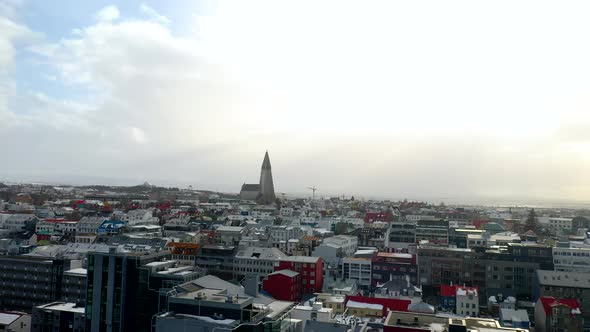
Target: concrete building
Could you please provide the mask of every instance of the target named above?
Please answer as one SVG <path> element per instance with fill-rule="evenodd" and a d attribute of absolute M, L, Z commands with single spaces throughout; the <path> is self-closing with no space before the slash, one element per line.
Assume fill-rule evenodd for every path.
<path fill-rule="evenodd" d="M 466 318 L 450 317 L 446 315 L 427 313 L 410 312 L 394 311 L 390 311 L 383 325 L 383 332 L 401 332 L 450 331 L 489 332 L 528 332 L 528 329 L 524 329 L 503 327 L 497 320 L 486 318 Z"/>
<path fill-rule="evenodd" d="M 61 294 L 61 299 L 63 302 L 72 303 L 83 304 L 85 303 L 86 295 L 87 269 L 83 268 L 76 268 L 74 269 L 68 270 L 63 273 L 62 289 Z"/>
<path fill-rule="evenodd" d="M 557 246 L 553 248 L 553 258 L 554 268 L 556 271 L 573 272 L 579 272 L 590 273 L 590 247 L 584 248 L 573 248 L 567 247 Z"/>
<path fill-rule="evenodd" d="M 13 214 L 4 220 L 3 228 L 9 231 L 9 233 L 17 233 L 21 232 L 28 231 L 34 232 L 36 225 L 39 220 L 36 216 L 29 214 Z"/>
<path fill-rule="evenodd" d="M 550 332 L 573 331 L 582 331 L 583 325 L 583 319 L 579 305 L 575 299 L 557 299 L 553 297 L 542 297 L 536 302 L 535 309 L 535 332 Z"/>
<path fill-rule="evenodd" d="M 302 296 L 301 281 L 301 275 L 295 271 L 289 270 L 279 270 L 269 274 L 265 280 L 263 280 L 262 289 L 276 299 L 284 301 L 300 301 Z"/>
<path fill-rule="evenodd" d="M 557 271 L 537 270 L 534 275 L 532 287 L 532 300 L 536 301 L 541 297 L 572 298 L 577 300 L 582 309 L 582 313 L 585 318 L 590 319 L 590 275 L 586 273 L 574 272 L 563 272 Z"/>
<path fill-rule="evenodd" d="M 84 306 L 77 306 L 76 303 L 57 302 L 37 306 L 33 309 L 32 320 L 32 325 L 31 332 L 57 331 L 72 332 L 81 332 L 85 331 L 85 310 Z"/>
<path fill-rule="evenodd" d="M 432 244 L 447 245 L 449 240 L 449 230 L 448 221 L 442 220 L 419 220 L 416 225 L 416 242 L 427 241 Z"/>
<path fill-rule="evenodd" d="M 0 256 L 0 309 L 9 310 L 16 310 L 30 313 L 34 306 L 56 301 L 61 298 L 62 282 L 63 274 L 64 270 L 69 270 L 70 265 L 70 261 L 62 259 L 47 257 L 33 257 L 21 255 L 19 256 Z"/>
<path fill-rule="evenodd" d="M 234 273 L 236 268 L 234 265 L 235 255 L 237 251 L 236 247 L 232 246 L 205 245 L 201 247 L 200 254 L 195 256 L 195 265 L 205 269 L 211 274 L 224 279 L 231 280 L 235 278 Z M 243 273 L 239 274 L 243 276 Z"/>
<path fill-rule="evenodd" d="M 289 257 L 278 249 L 274 248 L 248 247 L 244 248 L 239 248 L 239 249 L 234 258 L 233 264 L 234 272 L 234 276 L 239 280 L 248 275 L 257 275 L 261 281 L 269 274 L 275 271 L 275 265 L 280 261 Z"/>
<path fill-rule="evenodd" d="M 395 221 L 390 223 L 389 242 L 387 247 L 394 248 L 408 248 L 408 246 L 416 244 L 416 222 L 397 222 Z"/>
<path fill-rule="evenodd" d="M 526 329 L 529 329 L 530 325 L 530 320 L 527 311 L 523 309 L 516 310 L 512 309 L 502 308 L 499 311 L 499 319 L 502 326 L 507 327 Z"/>
<path fill-rule="evenodd" d="M 296 256 L 290 256 L 283 258 L 275 265 L 275 271 L 280 270 L 288 269 L 299 273 L 301 276 L 302 287 L 301 288 L 302 294 L 310 295 L 322 291 L 324 282 L 323 268 L 324 266 L 322 258 L 318 257 Z"/>
<path fill-rule="evenodd" d="M 120 251 L 113 247 L 108 253 L 89 253 L 88 258 L 88 276 L 86 302 L 86 331 L 102 331 L 106 330 L 121 331 L 147 331 L 151 329 L 150 324 L 153 315 L 163 310 L 164 304 L 160 298 L 168 291 L 170 287 L 182 283 L 194 274 L 189 271 L 169 271 L 164 273 L 165 269 L 176 262 L 170 260 L 170 254 L 166 251 Z"/>
<path fill-rule="evenodd" d="M 238 245 L 242 237 L 246 233 L 246 229 L 244 227 L 230 226 L 221 226 L 216 229 L 215 234 L 215 242 L 217 245 L 228 246 L 233 246 Z"/>
<path fill-rule="evenodd" d="M 368 292 L 371 288 L 372 274 L 372 262 L 371 258 L 350 257 L 346 257 L 342 259 L 342 271 L 341 273 L 343 278 L 353 280 L 357 282 L 358 288 Z"/>
<path fill-rule="evenodd" d="M 418 267 L 416 263 L 416 256 L 408 253 L 400 253 L 378 252 L 372 257 L 372 287 L 375 287 L 379 283 L 384 283 L 390 280 L 399 279 L 405 280 L 408 275 L 410 283 L 418 285 Z"/>
<path fill-rule="evenodd" d="M 330 266 L 338 266 L 340 262 L 341 258 L 351 256 L 357 251 L 358 245 L 358 240 L 356 236 L 338 235 L 330 237 L 324 239 L 321 245 L 317 246 L 312 252 L 312 256 L 317 257 L 322 257 Z"/>
<path fill-rule="evenodd" d="M 548 220 L 548 225 L 550 229 L 557 233 L 569 233 L 572 229 L 572 224 L 573 218 L 550 217 L 549 217 Z"/>
<path fill-rule="evenodd" d="M 4 312 L 0 312 L 0 331 L 21 332 L 27 332 L 31 331 L 31 315 L 21 312 L 10 312 L 12 311 Z"/>
<path fill-rule="evenodd" d="M 459 284 L 464 284 L 468 286 L 472 286 L 483 285 L 486 279 L 484 262 L 481 259 L 483 255 L 471 249 L 453 248 L 430 246 L 420 246 L 418 249 L 417 259 L 419 274 L 419 283 L 423 286 L 438 288 L 442 285 Z"/>
<path fill-rule="evenodd" d="M 477 288 L 473 287 L 465 287 L 459 286 L 456 290 L 456 313 L 463 316 L 474 317 L 479 317 L 479 293 Z"/>

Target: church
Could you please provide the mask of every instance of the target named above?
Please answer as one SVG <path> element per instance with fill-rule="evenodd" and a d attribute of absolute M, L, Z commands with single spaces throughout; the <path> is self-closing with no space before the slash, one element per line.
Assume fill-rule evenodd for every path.
<path fill-rule="evenodd" d="M 248 184 L 244 183 L 241 188 L 240 195 L 240 199 L 245 200 L 250 200 L 255 201 L 260 204 L 273 204 L 276 200 L 272 175 L 270 159 L 269 158 L 268 151 L 266 151 L 261 169 L 260 179 L 258 184 Z"/>

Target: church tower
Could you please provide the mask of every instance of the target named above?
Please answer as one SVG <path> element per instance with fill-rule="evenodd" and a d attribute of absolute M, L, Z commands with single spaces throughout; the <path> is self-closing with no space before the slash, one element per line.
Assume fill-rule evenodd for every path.
<path fill-rule="evenodd" d="M 268 151 L 266 151 L 262 165 L 261 169 L 260 184 L 260 195 L 259 202 L 263 204 L 273 204 L 276 200 L 272 175 L 270 159 L 269 158 Z"/>

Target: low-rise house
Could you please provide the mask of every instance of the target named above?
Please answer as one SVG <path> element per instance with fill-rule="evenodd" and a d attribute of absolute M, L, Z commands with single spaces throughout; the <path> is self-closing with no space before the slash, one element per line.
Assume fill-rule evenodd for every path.
<path fill-rule="evenodd" d="M 573 331 L 582 331 L 583 324 L 582 311 L 576 299 L 557 299 L 553 297 L 540 297 L 535 306 L 535 332 L 550 332 Z"/>
<path fill-rule="evenodd" d="M 527 311 L 523 309 L 518 310 L 510 309 L 500 309 L 499 315 L 500 323 L 505 327 L 521 328 L 525 329 L 529 329 L 530 325 L 530 322 Z"/>
<path fill-rule="evenodd" d="M 464 316 L 475 317 L 479 316 L 479 302 L 478 289 L 473 287 L 460 287 L 462 286 L 456 288 L 456 308 L 455 312 L 460 315 Z"/>
<path fill-rule="evenodd" d="M 84 331 L 85 327 L 85 310 L 84 306 L 80 306 L 75 303 L 55 302 L 38 306 L 33 308 L 31 332 L 56 331 Z"/>
<path fill-rule="evenodd" d="M 583 315 L 586 319 L 590 319 L 590 276 L 586 273 L 537 270 L 534 275 L 532 291 L 532 299 L 535 301 L 544 296 L 548 296 L 558 298 L 572 298 L 577 300 L 581 307 Z"/>
<path fill-rule="evenodd" d="M 10 312 L 12 311 L 2 312 L 0 310 L 0 331 L 23 332 L 27 332 L 31 331 L 31 315 L 21 312 Z"/>
<path fill-rule="evenodd" d="M 269 274 L 263 282 L 262 289 L 276 299 L 283 301 L 298 301 L 302 298 L 301 279 L 301 275 L 295 271 L 289 270 L 280 270 Z"/>

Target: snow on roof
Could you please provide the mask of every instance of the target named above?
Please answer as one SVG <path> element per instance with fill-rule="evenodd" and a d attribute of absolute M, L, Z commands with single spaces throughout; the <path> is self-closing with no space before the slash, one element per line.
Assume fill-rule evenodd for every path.
<path fill-rule="evenodd" d="M 76 268 L 63 272 L 69 274 L 74 274 L 84 276 L 88 275 L 87 274 L 87 269 L 83 268 Z"/>
<path fill-rule="evenodd" d="M 0 325 L 9 325 L 22 316 L 17 314 L 4 313 L 0 313 Z"/>
<path fill-rule="evenodd" d="M 346 305 L 348 307 L 365 309 L 382 310 L 383 310 L 383 305 L 377 304 L 373 304 L 358 302 L 350 300 L 349 300 Z"/>

